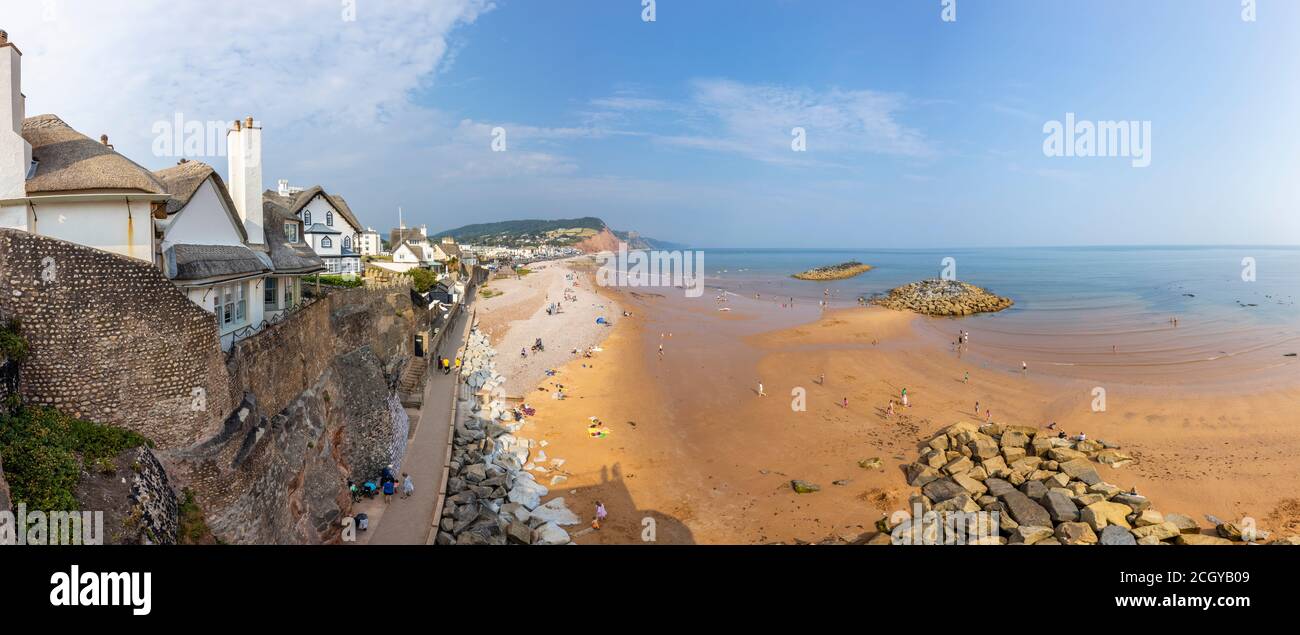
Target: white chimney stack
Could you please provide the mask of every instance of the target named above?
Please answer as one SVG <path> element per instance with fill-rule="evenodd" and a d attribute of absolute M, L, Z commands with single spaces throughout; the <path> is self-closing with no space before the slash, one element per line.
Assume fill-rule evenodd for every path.
<path fill-rule="evenodd" d="M 280 196 L 286 197 L 290 195 L 290 190 L 289 181 L 286 179 L 279 179 L 277 183 L 278 187 L 278 192 Z"/>
<path fill-rule="evenodd" d="M 262 152 L 261 127 L 256 125 L 251 116 L 242 122 L 236 121 L 228 132 L 227 147 L 229 175 L 228 186 L 238 214 L 244 224 L 249 244 L 265 244 L 265 239 L 263 223 L 262 186 Z"/>
<path fill-rule="evenodd" d="M 0 29 L 0 199 L 17 199 L 26 197 L 25 181 L 32 159 L 32 148 L 22 136 L 22 127 L 25 116 L 25 98 L 21 91 L 21 52 L 9 40 L 6 32 Z M 10 219 L 11 210 L 2 210 L 0 214 L 0 226 L 11 227 L 18 219 Z M 25 210 L 20 224 L 26 226 Z"/>

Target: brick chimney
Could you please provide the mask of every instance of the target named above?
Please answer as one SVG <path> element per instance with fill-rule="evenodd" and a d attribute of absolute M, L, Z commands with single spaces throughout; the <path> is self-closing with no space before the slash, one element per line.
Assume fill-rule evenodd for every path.
<path fill-rule="evenodd" d="M 25 182 L 32 158 L 32 147 L 22 138 L 22 127 L 25 116 L 25 98 L 21 91 L 21 52 L 8 38 L 8 34 L 0 29 L 0 200 L 22 198 L 26 196 Z M 16 226 L 18 219 L 11 219 L 9 212 L 0 211 L 0 226 Z M 27 225 L 24 211 L 21 226 Z"/>
<path fill-rule="evenodd" d="M 235 121 L 227 136 L 228 174 L 228 188 L 239 216 L 244 225 L 250 244 L 265 244 L 262 197 L 263 190 L 262 169 L 262 128 L 256 125 L 252 116 L 242 121 Z"/>

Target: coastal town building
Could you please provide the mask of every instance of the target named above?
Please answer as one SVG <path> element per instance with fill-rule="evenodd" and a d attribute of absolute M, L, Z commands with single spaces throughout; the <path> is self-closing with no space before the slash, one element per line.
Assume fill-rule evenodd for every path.
<path fill-rule="evenodd" d="M 361 253 L 357 251 L 359 236 L 363 231 L 361 225 L 344 199 L 340 196 L 330 194 L 320 186 L 305 188 L 292 188 L 283 180 L 277 191 L 265 191 L 264 198 L 301 219 L 307 244 L 325 262 L 327 273 L 353 278 L 362 272 Z"/>
<path fill-rule="evenodd" d="M 358 247 L 357 251 L 363 256 L 370 256 L 385 255 L 381 234 L 368 226 L 365 230 L 358 235 Z"/>
<path fill-rule="evenodd" d="M 224 349 L 300 302 L 301 276 L 324 269 L 323 263 L 306 246 L 296 247 L 288 240 L 301 241 L 301 225 L 278 217 L 274 226 L 266 226 L 261 194 L 261 130 L 251 118 L 234 124 L 227 134 L 229 186 L 209 164 L 184 159 L 174 166 L 153 173 L 115 151 L 105 135 L 95 142 L 53 114 L 24 118 L 25 98 L 21 92 L 20 53 L 6 38 L 0 50 L 4 70 L 0 77 L 7 126 L 0 133 L 0 190 L 3 194 L 2 226 L 71 242 L 147 262 L 161 270 L 194 303 L 215 315 Z M 12 167 L 25 164 L 25 172 Z"/>
<path fill-rule="evenodd" d="M 422 224 L 418 227 L 406 227 L 404 223 L 399 222 L 399 227 L 390 230 L 389 244 L 394 251 L 398 245 L 412 240 L 419 241 L 427 241 L 428 237 L 427 226 Z"/>

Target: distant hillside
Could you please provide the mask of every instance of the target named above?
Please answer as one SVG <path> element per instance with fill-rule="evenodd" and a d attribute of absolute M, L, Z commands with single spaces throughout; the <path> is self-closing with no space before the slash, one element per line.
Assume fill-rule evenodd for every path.
<path fill-rule="evenodd" d="M 460 243 L 520 247 L 547 244 L 554 246 L 571 246 L 589 252 L 616 249 L 619 241 L 627 242 L 631 249 L 654 249 L 667 248 L 670 244 L 639 236 L 636 232 L 611 230 L 600 218 L 584 217 L 573 219 L 541 220 L 519 220 L 473 224 L 437 233 L 434 238 L 450 236 Z"/>

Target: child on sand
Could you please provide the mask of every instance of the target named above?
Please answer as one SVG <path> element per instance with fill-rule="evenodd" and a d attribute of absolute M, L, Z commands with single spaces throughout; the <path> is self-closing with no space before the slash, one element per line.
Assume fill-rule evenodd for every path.
<path fill-rule="evenodd" d="M 596 511 L 595 518 L 592 523 L 593 529 L 599 530 L 601 523 L 607 518 L 607 512 L 605 507 L 602 502 L 598 501 L 596 503 Z"/>
<path fill-rule="evenodd" d="M 892 399 L 888 402 L 887 412 L 887 416 L 892 416 L 894 413 L 894 403 Z"/>
<path fill-rule="evenodd" d="M 403 473 L 403 478 L 402 489 L 404 498 L 408 498 L 414 493 L 414 486 L 409 473 Z"/>
<path fill-rule="evenodd" d="M 847 409 L 848 405 L 848 401 L 847 397 L 844 397 L 841 404 L 843 408 Z"/>

